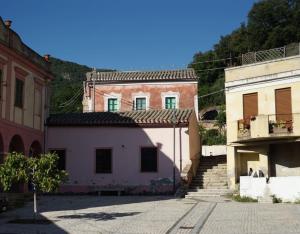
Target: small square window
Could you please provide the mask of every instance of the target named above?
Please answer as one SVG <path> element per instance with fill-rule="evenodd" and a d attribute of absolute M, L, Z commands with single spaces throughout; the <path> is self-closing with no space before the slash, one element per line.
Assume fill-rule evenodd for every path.
<path fill-rule="evenodd" d="M 142 147 L 141 150 L 141 172 L 157 172 L 157 148 L 155 147 Z"/>
<path fill-rule="evenodd" d="M 18 107 L 22 108 L 23 106 L 23 96 L 24 82 L 22 80 L 18 79 L 16 79 L 15 88 L 15 106 Z"/>
<path fill-rule="evenodd" d="M 97 149 L 96 152 L 96 173 L 112 173 L 112 150 L 110 149 Z"/>
<path fill-rule="evenodd" d="M 146 110 L 146 98 L 136 98 L 136 102 L 135 107 L 136 110 Z"/>
<path fill-rule="evenodd" d="M 109 98 L 108 101 L 108 111 L 110 112 L 114 112 L 118 111 L 118 99 L 116 98 Z"/>
<path fill-rule="evenodd" d="M 165 100 L 165 109 L 175 109 L 176 107 L 176 97 L 166 97 Z"/>
<path fill-rule="evenodd" d="M 59 158 L 57 164 L 58 169 L 61 170 L 66 170 L 66 151 L 63 149 L 52 149 L 51 151 L 50 149 L 50 153 L 55 153 Z"/>

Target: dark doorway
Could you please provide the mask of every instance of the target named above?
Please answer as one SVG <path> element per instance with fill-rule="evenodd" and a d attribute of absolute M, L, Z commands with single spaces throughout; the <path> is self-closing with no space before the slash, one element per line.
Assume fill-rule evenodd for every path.
<path fill-rule="evenodd" d="M 23 153 L 24 155 L 25 151 L 25 150 L 22 138 L 19 135 L 15 135 L 11 140 L 9 147 L 9 152 L 14 152 Z"/>
<path fill-rule="evenodd" d="M 42 152 L 42 148 L 40 143 L 38 141 L 34 141 L 31 145 L 29 151 L 29 157 L 35 157 L 39 156 Z"/>

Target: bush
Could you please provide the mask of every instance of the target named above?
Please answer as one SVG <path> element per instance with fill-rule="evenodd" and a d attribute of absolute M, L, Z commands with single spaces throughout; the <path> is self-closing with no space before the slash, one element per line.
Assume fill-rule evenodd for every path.
<path fill-rule="evenodd" d="M 232 199 L 235 201 L 240 202 L 258 202 L 258 200 L 256 199 L 254 199 L 250 197 L 237 195 L 233 195 Z"/>
<path fill-rule="evenodd" d="M 213 129 L 205 130 L 202 126 L 202 129 L 200 129 L 200 133 L 202 137 L 202 144 L 205 145 L 222 145 L 226 144 L 226 135 L 221 134 L 217 129 Z"/>
<path fill-rule="evenodd" d="M 282 203 L 282 199 L 281 198 L 277 198 L 274 194 L 272 197 L 273 203 Z"/>

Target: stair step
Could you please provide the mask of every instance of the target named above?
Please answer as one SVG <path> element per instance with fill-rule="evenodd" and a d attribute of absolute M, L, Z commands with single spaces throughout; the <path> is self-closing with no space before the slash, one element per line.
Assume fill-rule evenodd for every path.
<path fill-rule="evenodd" d="M 223 195 L 217 194 L 211 195 L 213 194 L 209 195 L 201 194 L 199 195 L 186 195 L 185 198 L 191 198 L 189 199 L 193 198 L 197 198 L 208 197 L 220 197 Z"/>
<path fill-rule="evenodd" d="M 187 198 L 204 197 L 218 197 L 227 195 L 232 193 L 232 191 L 228 189 L 198 189 L 200 190 L 193 191 L 189 191 L 185 197 Z"/>
<path fill-rule="evenodd" d="M 222 177 L 226 177 L 227 173 L 206 173 L 202 175 L 197 175 L 193 178 L 209 178 L 213 177 L 217 178 Z"/>
<path fill-rule="evenodd" d="M 216 181 L 223 180 L 227 180 L 227 178 L 224 174 L 223 176 L 202 176 L 204 177 L 200 176 L 197 176 L 192 179 L 192 181 L 197 181 L 212 180 L 218 180 Z"/>
<path fill-rule="evenodd" d="M 201 193 L 207 193 L 209 194 L 214 193 L 228 193 L 232 191 L 228 189 L 190 189 L 189 188 L 188 193 L 196 193 L 194 192 Z"/>
<path fill-rule="evenodd" d="M 223 168 L 227 168 L 227 165 L 213 164 L 215 165 L 201 165 L 200 163 L 199 168 L 219 168 L 217 167 L 221 168 L 219 167 Z"/>
<path fill-rule="evenodd" d="M 218 184 L 220 185 L 212 184 L 191 184 L 189 187 L 189 189 L 226 189 L 228 188 L 227 184 L 223 183 L 225 184 Z"/>
<path fill-rule="evenodd" d="M 192 179 L 191 184 L 200 184 L 215 183 L 227 183 L 227 179 L 221 180 L 216 180 L 209 179 L 205 180 L 193 180 Z"/>
<path fill-rule="evenodd" d="M 227 165 L 227 162 L 221 161 L 216 161 L 208 162 L 204 162 L 200 160 L 199 162 L 199 166 L 211 166 L 218 165 L 219 164 L 223 166 L 224 164 L 224 166 Z"/>

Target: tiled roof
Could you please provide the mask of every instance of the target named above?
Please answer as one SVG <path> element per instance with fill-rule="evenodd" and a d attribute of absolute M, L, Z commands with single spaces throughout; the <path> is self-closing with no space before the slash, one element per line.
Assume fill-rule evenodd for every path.
<path fill-rule="evenodd" d="M 87 81 L 91 81 L 95 79 L 97 82 L 106 83 L 130 82 L 139 81 L 139 82 L 144 81 L 175 81 L 179 80 L 190 81 L 196 81 L 197 77 L 195 71 L 192 69 L 184 69 L 180 70 L 173 70 L 151 71 L 143 71 L 121 72 L 99 72 L 93 71 L 86 74 Z"/>
<path fill-rule="evenodd" d="M 55 114 L 50 116 L 47 120 L 47 125 L 50 126 L 115 126 L 132 127 L 145 126 L 143 127 L 152 126 L 171 126 L 173 123 L 173 110 L 145 110 L 143 111 L 114 112 L 102 112 L 80 113 Z M 191 116 L 194 110 L 191 109 L 175 109 L 176 123 L 178 125 L 188 125 Z"/>

